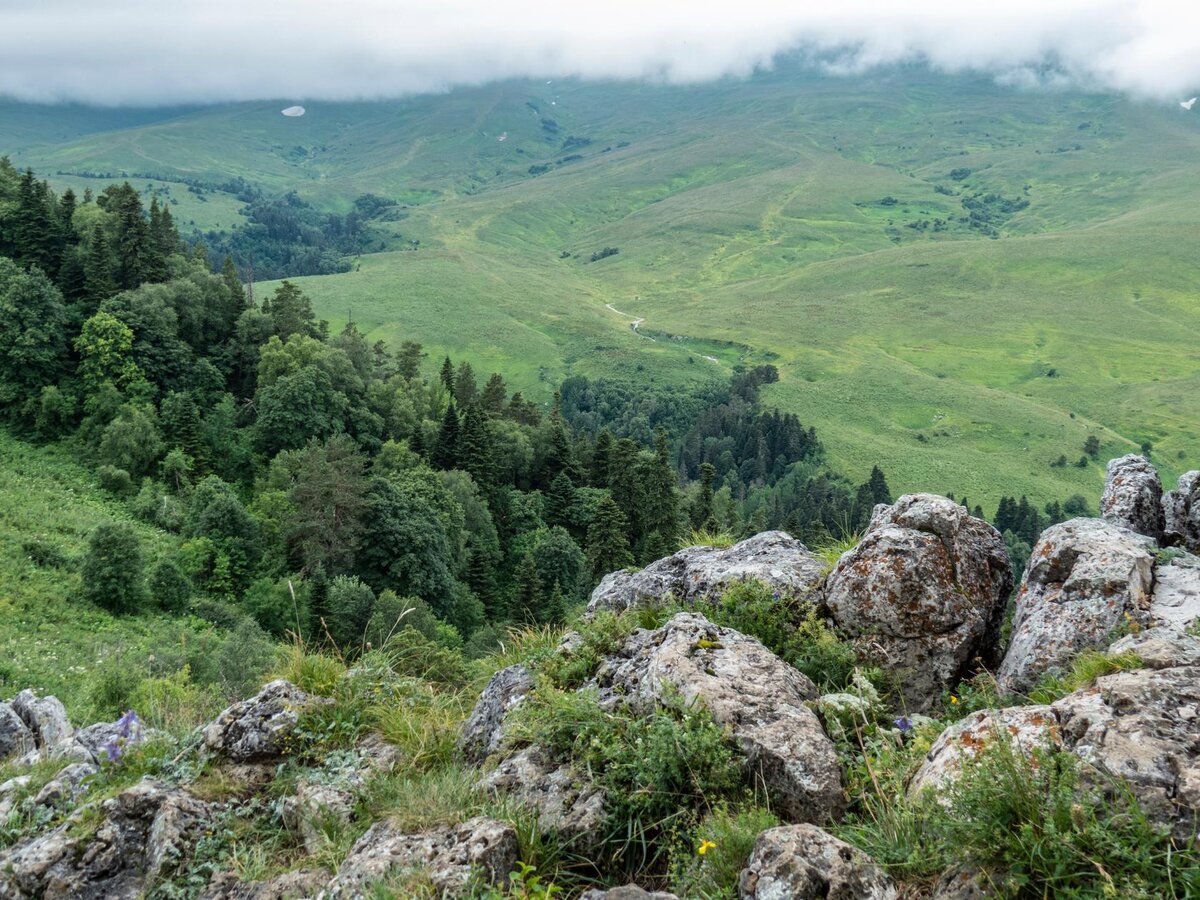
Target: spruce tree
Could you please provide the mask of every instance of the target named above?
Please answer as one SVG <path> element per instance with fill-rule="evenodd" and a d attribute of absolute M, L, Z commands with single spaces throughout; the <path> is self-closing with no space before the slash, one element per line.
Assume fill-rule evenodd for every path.
<path fill-rule="evenodd" d="M 454 367 L 448 354 L 444 359 L 440 372 L 440 380 L 444 388 L 453 395 L 454 391 Z"/>
<path fill-rule="evenodd" d="M 560 583 L 556 580 L 547 596 L 540 620 L 542 624 L 558 625 L 565 621 L 567 609 L 566 599 L 562 590 Z"/>
<path fill-rule="evenodd" d="M 502 416 L 504 412 L 507 390 L 503 377 L 498 373 L 492 373 L 480 396 L 480 404 L 487 415 L 494 418 Z"/>
<path fill-rule="evenodd" d="M 435 468 L 447 470 L 456 468 L 458 464 L 460 425 L 458 414 L 453 401 L 447 406 L 432 454 L 431 462 Z"/>
<path fill-rule="evenodd" d="M 691 511 L 691 520 L 693 529 L 700 529 L 710 527 L 709 523 L 713 520 L 713 488 L 716 472 L 715 466 L 706 462 L 700 465 L 700 488 Z"/>
<path fill-rule="evenodd" d="M 589 469 L 589 481 L 592 487 L 605 488 L 610 486 L 610 472 L 613 449 L 613 440 L 611 432 L 606 426 L 599 432 L 591 457 Z M 675 476 L 672 471 L 672 482 Z"/>
<path fill-rule="evenodd" d="M 512 620 L 517 621 L 536 622 L 543 602 L 543 589 L 532 553 L 525 553 L 515 571 L 509 613 Z"/>
<path fill-rule="evenodd" d="M 599 504 L 587 534 L 587 551 L 589 571 L 594 584 L 606 574 L 634 564 L 626 534 L 627 520 L 611 497 L 606 496 Z"/>
<path fill-rule="evenodd" d="M 882 470 L 876 465 L 872 469 L 869 479 L 867 483 L 870 487 L 872 500 L 873 504 L 892 504 L 894 501 L 884 474 Z"/>
<path fill-rule="evenodd" d="M 543 507 L 543 518 L 549 526 L 560 526 L 570 531 L 574 529 L 574 509 L 576 501 L 575 487 L 565 472 L 560 472 L 555 477 L 545 495 Z"/>
<path fill-rule="evenodd" d="M 113 263 L 112 254 L 104 230 L 100 224 L 96 224 L 93 229 L 84 266 L 85 291 L 89 301 L 89 309 L 93 309 L 117 292 L 117 284 L 113 274 Z"/>
<path fill-rule="evenodd" d="M 479 391 L 471 364 L 465 361 L 460 363 L 453 381 L 453 391 L 455 399 L 460 408 L 467 408 L 475 399 Z"/>
<path fill-rule="evenodd" d="M 469 473 L 479 486 L 489 486 L 495 479 L 495 466 L 492 453 L 492 445 L 493 441 L 488 420 L 479 402 L 472 402 L 467 408 L 463 418 L 461 431 L 458 438 L 456 455 L 457 467 Z"/>
<path fill-rule="evenodd" d="M 665 430 L 660 425 L 655 434 L 655 451 L 653 457 L 647 459 L 643 468 L 642 480 L 645 497 L 643 527 L 648 539 L 650 535 L 657 535 L 653 542 L 653 548 L 646 546 L 646 558 L 657 558 L 664 548 L 673 546 L 678 541 L 679 523 L 679 501 L 674 469 L 670 457 Z"/>

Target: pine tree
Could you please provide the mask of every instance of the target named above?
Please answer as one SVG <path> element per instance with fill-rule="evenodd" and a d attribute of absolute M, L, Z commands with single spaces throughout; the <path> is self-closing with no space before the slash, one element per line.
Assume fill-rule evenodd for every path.
<path fill-rule="evenodd" d="M 458 414 L 453 401 L 447 407 L 432 454 L 432 463 L 435 468 L 447 470 L 456 468 L 458 464 L 460 425 Z"/>
<path fill-rule="evenodd" d="M 145 280 L 151 282 L 165 282 L 169 276 L 169 268 L 168 264 L 169 248 L 160 244 L 158 237 L 162 227 L 163 211 L 158 203 L 157 195 L 152 195 L 149 210 L 149 219 L 148 234 L 142 254 L 142 269 Z"/>
<path fill-rule="evenodd" d="M 454 368 L 449 356 L 447 355 L 444 359 L 440 372 L 440 380 L 444 388 L 453 395 L 454 391 Z"/>
<path fill-rule="evenodd" d="M 115 234 L 114 246 L 115 262 L 115 274 L 118 286 L 123 290 L 137 287 L 146 279 L 149 250 L 149 231 L 139 193 L 127 182 L 120 186 L 109 186 L 102 194 L 99 201 L 101 205 L 112 217 Z"/>
<path fill-rule="evenodd" d="M 19 181 L 17 195 L 17 206 L 14 217 L 15 230 L 14 241 L 18 261 L 25 266 L 36 266 L 52 277 L 57 272 L 57 261 L 54 251 L 57 230 L 52 222 L 48 187 L 35 179 L 32 169 L 27 169 Z"/>
<path fill-rule="evenodd" d="M 626 534 L 627 520 L 611 497 L 606 496 L 599 504 L 587 534 L 587 549 L 589 572 L 595 584 L 606 574 L 634 564 Z"/>
<path fill-rule="evenodd" d="M 543 507 L 543 518 L 548 525 L 555 526 L 562 526 L 570 531 L 574 529 L 574 509 L 576 501 L 575 487 L 565 472 L 561 472 L 555 477 L 545 495 Z"/>
<path fill-rule="evenodd" d="M 609 488 L 610 471 L 613 448 L 613 438 L 608 428 L 602 428 L 598 436 L 592 454 L 589 469 L 589 477 L 591 486 L 599 488 Z M 672 472 L 672 481 L 674 477 Z"/>
<path fill-rule="evenodd" d="M 507 393 L 505 381 L 499 373 L 493 373 L 489 378 L 480 396 L 480 403 L 485 413 L 490 417 L 496 418 L 503 415 Z"/>
<path fill-rule="evenodd" d="M 713 488 L 716 472 L 715 466 L 706 462 L 700 465 L 700 489 L 691 511 L 691 520 L 693 529 L 701 529 L 707 527 L 713 518 Z"/>
<path fill-rule="evenodd" d="M 425 354 L 420 343 L 410 340 L 406 340 L 401 343 L 397 356 L 397 369 L 399 374 L 408 381 L 414 381 L 420 377 L 420 366 Z"/>
<path fill-rule="evenodd" d="M 468 406 L 464 415 L 456 451 L 457 466 L 470 474 L 477 484 L 484 486 L 491 484 L 495 479 L 495 466 L 492 449 L 493 441 L 488 420 L 479 402 L 473 402 Z"/>
<path fill-rule="evenodd" d="M 536 622 L 543 602 L 543 589 L 532 553 L 525 553 L 514 572 L 513 587 L 509 613 L 511 619 L 515 621 Z"/>
<path fill-rule="evenodd" d="M 113 275 L 113 263 L 111 251 L 104 230 L 100 224 L 95 224 L 84 265 L 85 292 L 90 302 L 89 308 L 93 309 L 117 292 L 117 285 Z"/>

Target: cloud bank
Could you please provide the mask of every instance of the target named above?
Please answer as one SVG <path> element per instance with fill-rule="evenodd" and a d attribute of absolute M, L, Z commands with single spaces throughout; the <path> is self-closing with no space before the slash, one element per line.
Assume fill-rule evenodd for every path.
<path fill-rule="evenodd" d="M 859 71 L 891 63 L 921 61 L 941 70 L 986 72 L 1013 83 L 1051 82 L 1163 100 L 1190 96 L 1200 84 L 1200 4 L 1168 0 L 777 0 L 603 0 L 597 3 L 562 0 L 77 0 L 0 0 L 0 94 L 28 101 L 144 105 L 262 99 L 341 100 L 392 97 L 514 77 L 652 79 L 686 83 L 749 73 L 788 51 L 804 51 L 834 71 Z"/>

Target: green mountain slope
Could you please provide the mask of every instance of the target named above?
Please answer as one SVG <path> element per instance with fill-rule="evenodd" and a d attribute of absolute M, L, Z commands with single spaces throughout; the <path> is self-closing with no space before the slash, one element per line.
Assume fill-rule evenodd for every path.
<path fill-rule="evenodd" d="M 1017 492 L 1044 498 L 1095 494 L 1102 473 L 1073 465 L 1088 434 L 1098 434 L 1109 457 L 1149 441 L 1167 474 L 1200 464 L 1200 285 L 1200 184 L 1192 174 L 1200 146 L 1200 119 L 1107 96 L 1017 91 L 983 81 L 908 70 L 852 79 L 818 78 L 786 66 L 751 79 L 696 86 L 512 82 L 389 103 L 310 104 L 303 119 L 283 119 L 278 102 L 161 113 L 160 119 L 64 139 L 47 125 L 40 145 L 17 139 L 13 107 L 0 107 L 0 148 L 20 147 L 14 158 L 48 173 L 126 173 L 218 185 L 234 176 L 341 211 L 367 191 L 404 204 L 387 228 L 389 251 L 362 256 L 351 273 L 299 280 L 334 326 L 351 316 L 375 338 L 409 338 L 513 377 L 515 386 L 544 399 L 565 374 L 614 375 L 671 385 L 703 381 L 742 361 L 774 361 L 782 375 L 767 397 L 817 427 L 837 464 L 858 480 L 879 462 L 897 489 L 966 492 L 974 503 Z M 227 228 L 237 201 L 209 194 L 232 214 L 181 209 L 176 218 Z M 605 247 L 619 253 L 591 261 Z"/>

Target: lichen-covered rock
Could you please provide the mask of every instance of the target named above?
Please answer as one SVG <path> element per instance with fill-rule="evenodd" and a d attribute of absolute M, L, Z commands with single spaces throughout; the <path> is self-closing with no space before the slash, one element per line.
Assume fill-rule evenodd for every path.
<path fill-rule="evenodd" d="M 277 680 L 266 685 L 256 696 L 233 704 L 203 729 L 203 739 L 205 748 L 235 761 L 252 761 L 268 759 L 286 753 L 286 740 L 296 727 L 301 712 L 315 704 L 328 703 L 328 699 L 311 696 L 285 680 Z"/>
<path fill-rule="evenodd" d="M 1016 600 L 1011 643 L 997 674 L 1002 692 L 1028 691 L 1045 672 L 1066 667 L 1080 650 L 1103 645 L 1115 628 L 1131 621 L 1143 626 L 1148 625 L 1153 577 L 1153 542 L 1147 537 L 1097 519 L 1073 519 L 1046 529 L 1033 549 Z"/>
<path fill-rule="evenodd" d="M 1023 753 L 1031 754 L 1035 749 L 1054 746 L 1059 743 L 1057 718 L 1050 706 L 1027 706 L 993 710 L 980 710 L 946 728 L 930 748 L 922 765 L 910 780 L 908 793 L 914 797 L 931 790 L 940 801 L 947 801 L 943 788 L 958 778 L 966 760 L 975 758 L 997 739 L 1008 741 Z"/>
<path fill-rule="evenodd" d="M 300 870 L 286 873 L 266 881 L 242 882 L 235 872 L 223 872 L 214 877 L 199 896 L 199 900 L 308 900 L 319 895 L 329 878 L 326 873 Z"/>
<path fill-rule="evenodd" d="M 891 878 L 863 852 L 813 825 L 801 824 L 770 829 L 760 834 L 739 881 L 739 900 L 896 900 L 898 892 Z"/>
<path fill-rule="evenodd" d="M 76 732 L 70 722 L 64 706 L 57 698 L 52 696 L 42 697 L 29 688 L 20 692 L 10 703 L 12 709 L 23 721 L 35 737 L 37 746 L 46 758 L 63 754 L 61 748 L 71 746 Z"/>
<path fill-rule="evenodd" d="M 825 567 L 803 544 L 781 531 L 762 532 L 725 550 L 700 546 L 687 548 L 635 572 L 617 571 L 606 576 L 592 593 L 588 607 L 589 616 L 600 610 L 619 612 L 649 602 L 653 603 L 672 597 L 690 605 L 702 599 L 715 599 L 731 584 L 748 580 L 762 581 L 781 593 L 796 597 L 817 596 L 823 579 Z"/>
<path fill-rule="evenodd" d="M 517 834 L 511 825 L 493 819 L 478 817 L 458 825 L 417 833 L 404 833 L 388 822 L 377 822 L 358 840 L 343 863 L 330 887 L 329 896 L 340 898 L 362 898 L 371 883 L 408 872 L 417 872 L 439 892 L 438 896 L 459 896 L 467 893 L 473 876 L 479 874 L 487 883 L 496 884 L 505 880 L 516 864 L 519 851 Z"/>
<path fill-rule="evenodd" d="M 944 871 L 935 885 L 929 900 L 985 900 L 999 896 L 994 889 L 992 880 L 987 873 L 968 866 L 956 866 Z"/>
<path fill-rule="evenodd" d="M 789 820 L 823 823 L 837 816 L 844 804 L 839 765 L 834 747 L 807 701 L 816 699 L 817 690 L 808 678 L 782 661 L 756 639 L 713 624 L 698 613 L 678 613 L 660 629 L 635 631 L 616 654 L 603 662 L 595 678 L 602 704 L 644 706 L 677 700 L 705 708 L 719 725 L 728 726 L 756 782 L 764 786 L 774 809 Z"/>
<path fill-rule="evenodd" d="M 837 625 L 851 635 L 869 635 L 883 652 L 885 665 L 897 672 L 908 708 L 920 712 L 934 703 L 942 691 L 956 682 L 977 656 L 989 662 L 997 640 L 1005 601 L 1012 586 L 1012 574 L 1002 538 L 995 529 L 945 497 L 926 494 L 902 496 L 894 505 L 877 507 L 861 543 L 843 555 L 826 582 L 826 603 Z"/>
<path fill-rule="evenodd" d="M 16 756 L 21 757 L 36 749 L 36 741 L 34 733 L 9 704 L 4 703 L 0 705 L 0 760 Z"/>
<path fill-rule="evenodd" d="M 283 800 L 280 811 L 283 824 L 298 837 L 308 854 L 315 854 L 326 846 L 325 831 L 322 826 L 333 822 L 348 823 L 354 815 L 354 794 L 346 788 L 301 779 L 294 795 Z"/>
<path fill-rule="evenodd" d="M 100 804 L 100 821 L 92 834 L 82 834 L 86 807 L 76 811 L 64 825 L 0 851 L 0 896 L 7 898 L 43 898 L 47 900 L 103 900 L 141 897 L 148 883 L 173 872 L 183 859 L 187 858 L 198 836 L 210 819 L 207 805 L 177 789 L 147 779 Z"/>
<path fill-rule="evenodd" d="M 50 781 L 45 784 L 35 797 L 34 803 L 39 806 L 58 806 L 75 801 L 83 793 L 83 781 L 100 771 L 97 766 L 91 763 L 77 762 L 64 767 Z"/>
<path fill-rule="evenodd" d="M 1163 543 L 1181 546 L 1193 553 L 1200 553 L 1200 471 L 1192 470 L 1181 476 L 1175 489 L 1164 494 L 1162 503 L 1164 515 Z"/>
<path fill-rule="evenodd" d="M 537 747 L 527 747 L 510 756 L 485 775 L 479 784 L 486 790 L 511 797 L 536 813 L 541 826 L 582 847 L 588 847 L 601 838 L 605 815 L 604 794 L 581 772 L 567 764 L 560 765 L 553 762 Z"/>
<path fill-rule="evenodd" d="M 1186 629 L 1200 618 L 1200 558 L 1186 553 L 1157 565 L 1155 569 L 1155 581 L 1151 598 L 1150 617 L 1154 623 L 1170 626 L 1180 630 Z"/>
<path fill-rule="evenodd" d="M 639 886 L 631 884 L 605 890 L 593 889 L 580 895 L 579 900 L 680 900 L 675 894 L 664 892 L 649 892 Z"/>
<path fill-rule="evenodd" d="M 1110 776 L 1118 776 L 1128 782 L 1143 812 L 1155 823 L 1172 828 L 1179 839 L 1190 839 L 1200 825 L 1200 666 L 1181 666 L 1158 670 L 1134 670 L 1100 677 L 1094 686 L 1074 693 L 1052 703 L 1063 744 L 1091 766 Z"/>
<path fill-rule="evenodd" d="M 1164 520 L 1161 482 L 1156 468 L 1142 456 L 1132 454 L 1108 461 L 1105 486 L 1100 503 L 1101 517 L 1106 521 L 1158 541 L 1162 535 Z"/>
<path fill-rule="evenodd" d="M 464 725 L 457 745 L 467 761 L 478 764 L 499 748 L 503 737 L 503 725 L 508 714 L 523 701 L 534 686 L 532 675 L 524 665 L 513 665 L 496 673 L 489 682 Z"/>
<path fill-rule="evenodd" d="M 1161 669 L 1179 666 L 1200 666 L 1200 638 L 1180 631 L 1176 628 L 1163 626 L 1144 630 L 1122 637 L 1109 646 L 1106 652 L 1114 656 L 1131 652 L 1140 658 L 1142 667 L 1150 669 Z"/>

